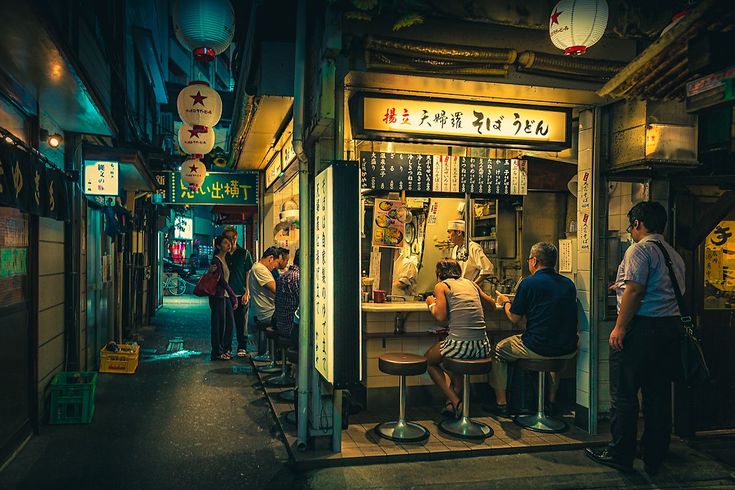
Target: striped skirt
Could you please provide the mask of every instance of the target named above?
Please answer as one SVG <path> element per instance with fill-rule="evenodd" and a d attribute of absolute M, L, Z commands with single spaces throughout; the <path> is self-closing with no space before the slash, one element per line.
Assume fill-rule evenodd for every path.
<path fill-rule="evenodd" d="M 492 347 L 486 335 L 483 339 L 469 341 L 454 339 L 450 336 L 443 340 L 440 345 L 440 351 L 443 357 L 463 359 L 482 359 L 491 357 Z"/>

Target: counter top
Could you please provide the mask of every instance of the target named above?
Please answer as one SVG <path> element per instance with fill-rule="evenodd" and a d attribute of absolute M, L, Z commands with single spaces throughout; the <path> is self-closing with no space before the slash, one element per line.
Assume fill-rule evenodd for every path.
<path fill-rule="evenodd" d="M 362 303 L 362 312 L 380 313 L 401 312 L 424 312 L 429 313 L 428 307 L 424 301 L 410 301 L 406 302 L 402 301 L 395 301 L 397 302 L 375 303 Z"/>

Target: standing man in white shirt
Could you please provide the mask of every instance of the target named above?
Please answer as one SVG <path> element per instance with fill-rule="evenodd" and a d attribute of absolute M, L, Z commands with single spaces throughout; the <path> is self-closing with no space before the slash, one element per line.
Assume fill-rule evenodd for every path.
<path fill-rule="evenodd" d="M 453 220 L 448 222 L 447 229 L 449 240 L 453 246 L 451 254 L 451 258 L 459 262 L 462 269 L 463 277 L 481 285 L 484 279 L 493 274 L 493 265 L 487 257 L 479 244 L 473 241 L 469 241 L 468 248 L 465 249 L 465 220 Z"/>
<path fill-rule="evenodd" d="M 630 225 L 627 229 L 635 243 L 628 248 L 618 269 L 616 281 L 611 287 L 617 294 L 618 317 L 610 336 L 609 380 L 611 399 L 611 441 L 607 447 L 600 449 L 587 448 L 585 453 L 596 462 L 626 472 L 632 471 L 637 445 L 637 430 L 639 419 L 639 391 L 642 399 L 644 430 L 640 445 L 640 453 L 645 465 L 645 471 L 652 475 L 659 471 L 669 447 L 672 426 L 671 383 L 676 376 L 680 362 L 679 341 L 681 335 L 680 312 L 666 257 L 670 257 L 673 273 L 682 295 L 685 290 L 685 265 L 681 257 L 663 238 L 667 220 L 667 210 L 657 201 L 645 201 L 637 204 L 627 213 Z"/>

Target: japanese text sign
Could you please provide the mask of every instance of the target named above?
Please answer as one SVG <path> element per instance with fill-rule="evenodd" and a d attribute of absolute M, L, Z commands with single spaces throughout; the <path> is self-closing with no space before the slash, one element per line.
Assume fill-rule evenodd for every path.
<path fill-rule="evenodd" d="M 119 162 L 107 161 L 84 160 L 84 192 L 88 195 L 111 196 L 117 196 L 119 193 Z"/>
<path fill-rule="evenodd" d="M 166 195 L 163 202 L 175 204 L 220 205 L 258 205 L 258 172 L 231 173 L 209 172 L 204 182 L 197 191 L 190 191 L 187 185 L 182 182 L 179 172 L 169 173 Z"/>
<path fill-rule="evenodd" d="M 272 159 L 270 163 L 266 166 L 265 173 L 265 189 L 269 188 L 280 176 L 282 172 L 281 152 L 277 152 Z"/>
<path fill-rule="evenodd" d="M 385 95 L 357 94 L 351 101 L 351 111 L 353 119 L 353 138 L 358 139 L 384 139 L 388 140 L 407 139 L 426 142 L 472 143 L 477 145 L 535 149 L 562 149 L 571 147 L 571 108 L 522 105 L 512 105 L 445 99 L 426 99 Z"/>
<path fill-rule="evenodd" d="M 359 313 L 361 300 L 360 287 L 360 248 L 354 244 L 360 244 L 359 211 L 359 183 L 358 166 L 351 162 L 334 162 L 315 177 L 314 246 L 313 250 L 314 270 L 314 294 L 313 298 L 314 330 L 313 346 L 315 367 L 324 379 L 336 388 L 342 388 L 361 379 L 361 322 Z"/>

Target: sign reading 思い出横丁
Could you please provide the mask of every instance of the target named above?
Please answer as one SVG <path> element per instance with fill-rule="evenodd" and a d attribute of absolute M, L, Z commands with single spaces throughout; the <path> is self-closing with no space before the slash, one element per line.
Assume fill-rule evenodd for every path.
<path fill-rule="evenodd" d="M 443 142 L 532 149 L 558 150 L 571 147 L 571 109 L 558 107 L 498 104 L 470 101 L 460 101 L 449 99 L 426 99 L 403 96 L 379 95 L 359 93 L 350 100 L 350 108 L 352 119 L 353 135 L 355 139 L 395 140 L 407 139 L 424 142 Z"/>
<path fill-rule="evenodd" d="M 251 172 L 228 173 L 224 172 L 208 172 L 204 182 L 196 191 L 191 191 L 188 186 L 181 179 L 180 173 L 176 172 L 163 174 L 163 178 L 156 176 L 165 182 L 165 192 L 161 199 L 163 203 L 178 204 L 209 205 L 258 205 L 258 172 Z"/>

